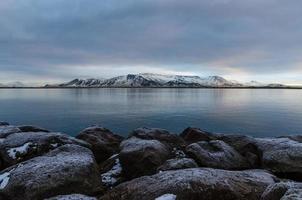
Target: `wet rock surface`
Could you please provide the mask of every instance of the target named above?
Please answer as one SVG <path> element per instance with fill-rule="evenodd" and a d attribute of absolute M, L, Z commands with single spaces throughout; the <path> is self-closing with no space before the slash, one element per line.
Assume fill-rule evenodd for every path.
<path fill-rule="evenodd" d="M 29 125 L 15 126 L 0 121 L 0 186 L 0 200 L 68 199 L 135 200 L 204 200 L 240 200 L 258 199 L 265 200 L 284 200 L 301 199 L 302 183 L 302 152 L 302 135 L 285 136 L 274 138 L 257 138 L 241 135 L 232 135 L 211 133 L 195 128 L 187 128 L 179 135 L 173 134 L 164 129 L 150 128 L 139 128 L 131 132 L 128 138 L 124 139 L 105 128 L 96 126 L 85 129 L 75 138 L 61 133 L 55 133 L 39 127 Z"/>
<path fill-rule="evenodd" d="M 119 150 L 119 146 L 120 142 L 124 139 L 120 136 L 113 133 L 109 130 L 105 128 L 96 126 L 94 127 L 90 127 L 85 129 L 76 136 L 76 138 L 80 139 L 85 141 L 91 145 L 91 149 L 93 152 L 97 162 L 100 163 L 104 161 L 114 154 L 118 152 Z"/>

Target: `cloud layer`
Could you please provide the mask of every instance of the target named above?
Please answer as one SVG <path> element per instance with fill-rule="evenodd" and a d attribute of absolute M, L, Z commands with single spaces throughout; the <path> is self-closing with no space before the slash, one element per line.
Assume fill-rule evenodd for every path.
<path fill-rule="evenodd" d="M 42 1 L 30 0 L 25 1 L 11 0 L 0 1 L 0 82 L 16 79 L 55 81 L 72 78 L 76 76 L 110 76 L 128 73 L 147 72 L 170 73 L 181 73 L 203 75 L 220 75 L 235 79 L 257 79 L 261 81 L 269 81 L 273 80 L 285 83 L 302 83 L 302 36 L 301 12 L 302 2 L 298 0 L 213 0 L 209 1 L 188 0 L 184 1 L 174 0 L 125 0 L 121 1 L 113 0 L 46 0 Z"/>

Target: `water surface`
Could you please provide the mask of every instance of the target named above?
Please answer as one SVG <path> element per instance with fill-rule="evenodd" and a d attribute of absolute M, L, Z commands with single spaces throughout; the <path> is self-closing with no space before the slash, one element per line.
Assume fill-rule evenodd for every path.
<path fill-rule="evenodd" d="M 117 133 L 125 136 L 132 130 L 138 127 L 158 127 L 167 129 L 178 134 L 188 126 L 199 127 L 205 130 L 214 132 L 246 134 L 259 137 L 274 136 L 289 134 L 302 134 L 302 90 L 286 89 L 166 89 L 103 89 L 0 89 L 0 121 L 7 121 L 13 124 L 34 124 L 55 131 L 59 131 L 74 135 L 84 128 L 96 124 L 106 127 Z"/>

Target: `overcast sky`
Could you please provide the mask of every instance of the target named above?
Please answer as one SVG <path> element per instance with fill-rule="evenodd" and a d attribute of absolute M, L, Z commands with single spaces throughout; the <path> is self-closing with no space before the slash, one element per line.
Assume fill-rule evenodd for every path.
<path fill-rule="evenodd" d="M 220 75 L 226 78 L 242 81 L 255 80 L 266 82 L 277 82 L 289 84 L 302 84 L 302 0 L 296 0 L 123 0 L 0 0 L 0 82 L 20 81 L 31 82 L 58 82 L 67 80 L 77 77 L 108 77 L 130 73 L 150 72 L 155 73 L 197 75 L 203 76 L 210 75 Z"/>

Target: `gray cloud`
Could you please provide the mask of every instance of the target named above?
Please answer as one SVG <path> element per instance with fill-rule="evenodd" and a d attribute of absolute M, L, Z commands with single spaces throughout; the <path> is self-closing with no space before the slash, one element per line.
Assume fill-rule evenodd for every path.
<path fill-rule="evenodd" d="M 112 0 L 47 0 L 43 1 L 29 0 L 25 1 L 7 0 L 0 2 L 0 70 L 7 74 L 22 74 L 33 77 L 45 76 L 66 79 L 78 75 L 85 75 L 90 76 L 97 73 L 101 76 L 108 76 L 115 73 L 136 72 L 152 70 L 171 72 L 190 72 L 198 74 L 216 74 L 234 77 L 242 75 L 258 77 L 264 75 L 288 73 L 293 75 L 301 70 L 302 36 L 301 11 L 302 2 L 298 0 L 219 0 L 205 1 L 189 0 L 185 1 L 171 0 L 126 0 L 122 1 Z M 295 77 L 296 81 L 302 81 L 302 77 Z"/>

